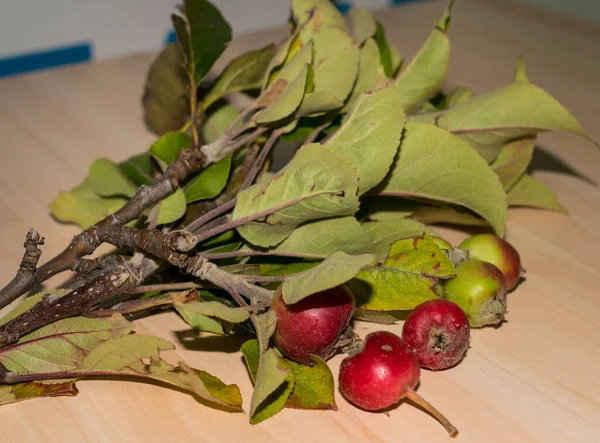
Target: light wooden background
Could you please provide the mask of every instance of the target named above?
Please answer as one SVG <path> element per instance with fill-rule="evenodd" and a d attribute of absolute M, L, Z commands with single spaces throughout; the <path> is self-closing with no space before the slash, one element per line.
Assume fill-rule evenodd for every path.
<path fill-rule="evenodd" d="M 600 189 L 574 176 L 541 170 L 536 175 L 552 187 L 570 212 L 570 216 L 531 210 L 511 210 L 507 237 L 519 250 L 528 272 L 526 283 L 510 295 L 508 321 L 499 329 L 474 330 L 467 358 L 457 368 L 441 373 L 424 372 L 419 392 L 444 411 L 460 431 L 460 442 L 600 442 L 600 287 Z M 46 206 L 57 194 L 82 180 L 92 160 L 102 155 L 118 161 L 147 148 L 154 138 L 143 128 L 140 103 L 143 82 L 152 53 L 0 81 L 0 285 L 11 279 L 21 256 L 24 236 L 29 227 L 36 227 L 47 239 L 42 261 L 60 251 L 77 229 L 54 223 Z M 442 442 L 448 439 L 443 428 L 427 415 L 406 403 L 387 415 L 362 412 L 350 406 L 338 395 L 339 412 L 314 412 L 287 410 L 261 425 L 250 426 L 244 414 L 231 415 L 201 406 L 190 396 L 149 384 L 112 381 L 81 381 L 79 397 L 28 401 L 0 408 L 0 442 L 94 442 L 239 441 L 266 442 L 379 441 Z M 467 85 L 480 92 L 510 82 L 517 56 L 523 54 L 531 81 L 549 91 L 572 111 L 592 136 L 600 140 L 600 28 L 585 25 L 536 9 L 498 0 L 458 0 L 451 29 L 452 55 L 448 86 Z M 138 321 L 138 332 L 156 334 L 178 342 L 187 337 L 169 357 L 215 373 L 227 383 L 239 383 L 248 405 L 252 387 L 237 349 L 241 341 L 211 337 L 195 339 L 185 334 L 186 325 L 172 313 Z M 379 13 L 390 38 L 408 58 L 413 55 L 429 33 L 444 6 L 441 2 L 426 2 Z M 600 182 L 600 150 L 584 140 L 566 134 L 550 134 L 538 139 L 544 148 L 593 181 Z M 228 57 L 283 36 L 283 29 L 239 38 L 230 46 Z M 465 236 L 458 231 L 445 231 L 454 242 Z M 359 324 L 358 333 L 364 335 L 373 327 Z M 335 374 L 342 357 L 330 361 Z M 399 333 L 400 325 L 388 328 Z M 545 168 L 557 166 L 545 161 Z"/>

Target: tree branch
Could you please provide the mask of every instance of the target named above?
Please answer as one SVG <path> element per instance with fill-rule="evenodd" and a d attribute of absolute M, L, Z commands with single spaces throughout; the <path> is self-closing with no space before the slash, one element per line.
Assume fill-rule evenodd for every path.
<path fill-rule="evenodd" d="M 0 293 L 0 309 L 9 304 L 15 299 L 10 297 L 12 293 L 18 291 L 22 288 L 32 284 L 39 259 L 42 253 L 39 246 L 44 245 L 44 238 L 40 236 L 36 230 L 32 228 L 28 231 L 24 245 L 25 251 L 18 270 L 14 278 Z"/>

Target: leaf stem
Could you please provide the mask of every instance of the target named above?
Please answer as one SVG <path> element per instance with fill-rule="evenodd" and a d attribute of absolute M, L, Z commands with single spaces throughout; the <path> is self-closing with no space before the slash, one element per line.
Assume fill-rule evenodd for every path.
<path fill-rule="evenodd" d="M 222 214 L 234 208 L 236 202 L 235 198 L 228 202 L 221 205 L 208 212 L 202 216 L 191 222 L 185 229 L 186 231 L 191 232 L 197 231 L 201 227 L 210 221 Z"/>

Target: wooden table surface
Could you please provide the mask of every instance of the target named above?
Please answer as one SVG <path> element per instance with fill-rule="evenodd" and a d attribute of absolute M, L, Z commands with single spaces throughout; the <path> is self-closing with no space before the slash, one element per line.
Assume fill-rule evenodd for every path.
<path fill-rule="evenodd" d="M 510 298 L 508 320 L 500 329 L 474 330 L 467 358 L 456 368 L 440 373 L 424 372 L 419 392 L 447 414 L 460 431 L 460 442 L 600 442 L 600 275 L 600 189 L 576 177 L 555 170 L 572 168 L 600 184 L 600 150 L 584 140 L 566 134 L 547 134 L 538 139 L 546 152 L 535 162 L 546 168 L 535 175 L 551 186 L 570 212 L 569 217 L 541 211 L 511 210 L 507 237 L 521 252 L 528 279 Z M 0 285 L 11 279 L 21 256 L 24 237 L 28 227 L 36 227 L 47 239 L 42 260 L 58 253 L 78 229 L 53 222 L 47 204 L 61 191 L 81 182 L 92 160 L 102 155 L 118 161 L 147 148 L 155 138 L 143 128 L 140 101 L 143 80 L 153 54 L 139 55 L 0 81 Z M 76 398 L 38 399 L 0 407 L 0 442 L 68 442 L 303 441 L 418 442 L 449 441 L 444 429 L 429 416 L 405 403 L 387 415 L 362 412 L 350 406 L 338 395 L 339 412 L 284 411 L 264 424 L 251 426 L 245 414 L 229 414 L 202 406 L 186 394 L 144 383 L 99 380 L 79 382 L 80 393 Z M 469 85 L 479 92 L 510 82 L 517 56 L 523 54 L 531 81 L 546 89 L 568 107 L 595 139 L 600 140 L 600 28 L 584 25 L 545 11 L 497 0 L 458 0 L 451 29 L 452 54 L 448 86 Z M 162 314 L 137 322 L 138 331 L 159 335 L 179 343 L 176 353 L 169 355 L 219 375 L 227 383 L 240 384 L 247 411 L 252 387 L 238 351 L 239 339 L 203 337 L 180 343 L 175 332 L 186 331 L 186 326 L 175 314 Z M 444 7 L 438 2 L 426 2 L 379 13 L 390 38 L 408 58 L 416 52 Z M 283 29 L 237 39 L 228 50 L 228 57 L 283 36 Z M 444 231 L 456 242 L 465 235 L 457 231 Z M 338 356 L 329 362 L 335 374 L 342 358 Z M 358 325 L 358 334 L 365 335 L 373 326 Z M 389 328 L 399 333 L 400 325 Z"/>

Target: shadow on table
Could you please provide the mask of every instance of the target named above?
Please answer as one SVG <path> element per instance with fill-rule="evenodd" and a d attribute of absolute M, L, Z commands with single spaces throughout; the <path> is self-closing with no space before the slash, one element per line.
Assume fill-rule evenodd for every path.
<path fill-rule="evenodd" d="M 566 163 L 561 159 L 542 146 L 536 145 L 534 151 L 532 160 L 528 168 L 528 173 L 531 173 L 535 171 L 544 171 L 555 172 L 572 176 L 580 179 L 597 187 L 597 183 L 590 178 L 584 175 Z"/>

